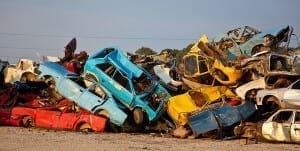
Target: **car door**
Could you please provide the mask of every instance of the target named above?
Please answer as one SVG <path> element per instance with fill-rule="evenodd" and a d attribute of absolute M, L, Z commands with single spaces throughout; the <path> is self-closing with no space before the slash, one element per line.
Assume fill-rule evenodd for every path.
<path fill-rule="evenodd" d="M 291 132 L 290 130 L 291 134 L 291 141 L 294 142 L 300 142 L 300 111 L 295 111 L 295 117 L 293 122 L 291 126 Z"/>
<path fill-rule="evenodd" d="M 283 95 L 283 99 L 284 103 L 288 105 L 289 106 L 300 106 L 300 80 L 298 80 L 292 84 L 284 93 Z"/>
<path fill-rule="evenodd" d="M 96 107 L 105 103 L 106 100 L 104 99 L 105 95 L 105 93 L 100 89 L 99 85 L 95 84 L 91 84 L 82 94 L 78 99 L 79 100 L 75 102 L 79 105 L 79 106 L 91 112 L 94 112 L 95 107 Z"/>
<path fill-rule="evenodd" d="M 58 127 L 57 126 L 56 123 L 57 125 L 56 121 L 58 121 L 61 115 L 61 113 L 57 111 L 53 110 L 48 110 L 40 108 L 38 110 L 37 108 L 35 123 L 37 127 L 54 128 Z"/>
<path fill-rule="evenodd" d="M 125 106 L 129 107 L 132 103 L 133 99 L 132 90 L 130 86 L 129 79 L 127 78 L 122 74 L 120 72 L 116 67 L 115 65 L 109 62 L 105 62 L 107 63 L 98 64 L 97 67 L 99 69 L 95 70 L 99 73 L 96 73 L 97 76 L 99 81 L 103 87 L 104 87 L 109 91 L 110 91 L 112 95 L 122 102 Z"/>
<path fill-rule="evenodd" d="M 114 93 L 113 94 L 120 100 L 121 100 L 124 105 L 128 107 L 132 107 L 131 106 L 134 102 L 133 103 L 134 97 L 132 90 L 133 92 L 133 90 L 130 84 L 130 80 L 122 74 L 121 75 L 120 71 L 116 70 L 116 71 L 113 76 L 114 81 L 115 79 L 115 84 L 113 88 Z"/>
<path fill-rule="evenodd" d="M 56 121 L 54 121 L 56 128 L 62 129 L 66 129 L 70 130 L 74 128 L 74 126 L 75 122 L 79 119 L 80 115 L 81 114 L 74 112 L 76 111 L 69 110 L 68 110 L 61 112 L 61 113 L 58 120 Z"/>
<path fill-rule="evenodd" d="M 289 142 L 291 137 L 290 136 L 290 130 L 292 122 L 293 114 L 294 114 L 293 111 L 281 111 L 274 114 L 274 115 L 270 117 L 270 119 L 266 121 L 263 125 L 262 130 L 262 134 L 264 137 L 264 138 L 275 141 L 280 141 Z"/>
<path fill-rule="evenodd" d="M 71 77 L 69 78 L 63 78 L 58 85 L 58 89 L 59 93 L 60 93 L 65 97 L 74 102 L 77 102 L 79 97 L 80 97 L 85 90 L 85 88 L 84 88 L 77 83 L 75 83 L 80 81 L 79 77 L 71 78 Z"/>

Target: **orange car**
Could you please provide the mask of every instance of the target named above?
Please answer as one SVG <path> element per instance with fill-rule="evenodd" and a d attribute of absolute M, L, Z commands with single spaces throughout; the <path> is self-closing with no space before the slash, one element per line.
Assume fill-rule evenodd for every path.
<path fill-rule="evenodd" d="M 103 117 L 94 115 L 87 111 L 82 109 L 74 110 L 74 104 L 69 101 L 65 99 L 59 102 L 59 104 L 53 105 L 48 105 L 46 99 L 38 99 L 38 98 L 25 102 L 21 102 L 20 98 L 17 93 L 13 95 L 14 91 L 9 91 L 12 93 L 2 93 L 0 100 L 0 125 L 24 126 L 28 127 L 32 126 L 53 129 L 73 130 L 78 131 L 89 131 L 102 132 L 105 130 L 107 119 Z"/>

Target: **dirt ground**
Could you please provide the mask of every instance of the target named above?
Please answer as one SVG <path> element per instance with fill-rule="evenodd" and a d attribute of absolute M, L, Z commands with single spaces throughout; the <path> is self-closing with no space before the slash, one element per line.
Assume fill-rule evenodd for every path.
<path fill-rule="evenodd" d="M 213 151 L 222 150 L 229 151 L 242 150 L 249 151 L 258 150 L 287 151 L 291 150 L 298 151 L 300 150 L 300 145 L 294 144 L 259 142 L 256 144 L 252 141 L 245 145 L 240 144 L 240 139 L 230 140 L 218 140 L 206 138 L 190 139 L 180 139 L 169 136 L 171 135 L 155 134 L 138 134 L 116 133 L 90 133 L 86 134 L 77 132 L 48 130 L 44 129 L 32 128 L 28 129 L 19 127 L 12 127 L 0 126 L 0 151 L 54 151 L 52 150 L 67 151 L 81 150 L 88 151 L 105 150 L 109 151 L 118 150 L 171 150 L 189 151 L 194 150 L 200 151 L 201 150 Z"/>

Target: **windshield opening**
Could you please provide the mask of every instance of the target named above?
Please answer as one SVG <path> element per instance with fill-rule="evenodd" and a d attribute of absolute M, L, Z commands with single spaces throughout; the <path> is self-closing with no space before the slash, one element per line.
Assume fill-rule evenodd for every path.
<path fill-rule="evenodd" d="M 149 91 L 153 87 L 154 83 L 154 81 L 149 77 L 145 74 L 144 73 L 138 78 L 133 78 L 133 83 L 136 94 L 141 94 L 141 93 Z"/>

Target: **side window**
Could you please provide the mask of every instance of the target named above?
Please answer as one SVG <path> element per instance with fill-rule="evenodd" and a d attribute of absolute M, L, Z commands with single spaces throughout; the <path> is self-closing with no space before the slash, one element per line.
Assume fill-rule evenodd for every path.
<path fill-rule="evenodd" d="M 108 63 L 99 64 L 96 66 L 108 75 L 108 76 L 112 77 L 115 70 L 116 69 L 115 66 L 114 66 L 110 63 L 106 62 Z"/>
<path fill-rule="evenodd" d="M 203 73 L 208 72 L 207 64 L 206 63 L 206 59 L 199 56 L 198 59 L 199 65 L 199 69 L 200 73 Z"/>
<path fill-rule="evenodd" d="M 296 82 L 292 87 L 292 89 L 300 89 L 300 80 Z"/>
<path fill-rule="evenodd" d="M 295 119 L 295 124 L 300 124 L 300 112 L 296 112 Z"/>
<path fill-rule="evenodd" d="M 198 72 L 197 69 L 195 65 L 197 65 L 197 61 L 196 56 L 189 56 L 185 58 L 184 62 L 185 74 L 189 76 L 193 76 L 193 74 L 196 74 Z"/>
<path fill-rule="evenodd" d="M 292 111 L 281 111 L 280 113 L 275 116 L 274 117 L 272 121 L 279 123 L 286 123 L 291 122 L 292 117 L 293 113 Z"/>
<path fill-rule="evenodd" d="M 128 79 L 122 75 L 119 71 L 116 71 L 115 75 L 114 75 L 113 79 L 128 90 L 130 93 L 131 91 Z"/>

